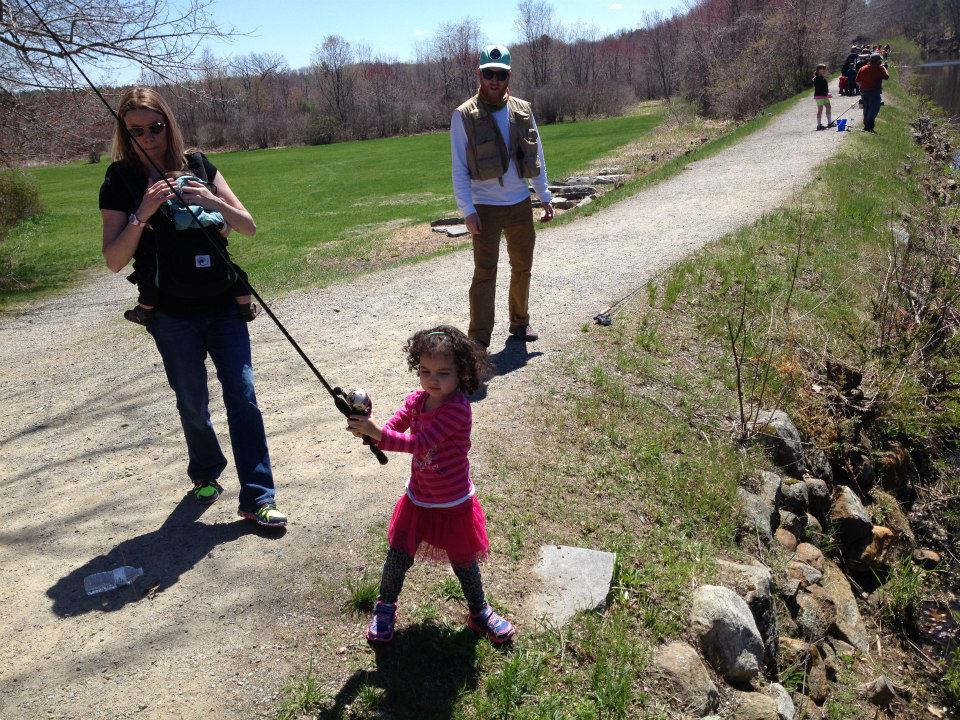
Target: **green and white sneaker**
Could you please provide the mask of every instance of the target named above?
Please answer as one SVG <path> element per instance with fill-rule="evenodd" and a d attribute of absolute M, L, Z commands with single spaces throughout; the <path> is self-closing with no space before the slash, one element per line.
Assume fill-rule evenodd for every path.
<path fill-rule="evenodd" d="M 287 523 L 287 518 L 285 514 L 279 511 L 274 503 L 267 503 L 262 505 L 254 512 L 239 510 L 238 515 L 246 519 L 253 521 L 262 526 L 271 527 L 284 527 Z"/>
<path fill-rule="evenodd" d="M 215 481 L 208 481 L 206 482 L 195 482 L 192 493 L 197 503 L 204 506 L 213 504 L 219 498 L 224 489 Z"/>

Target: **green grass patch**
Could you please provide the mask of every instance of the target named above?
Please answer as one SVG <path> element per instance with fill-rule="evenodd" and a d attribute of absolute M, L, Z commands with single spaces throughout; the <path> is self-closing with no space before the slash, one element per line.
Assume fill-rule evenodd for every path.
<path fill-rule="evenodd" d="M 400 249 L 383 248 L 386 237 L 405 225 L 428 221 L 456 211 L 451 182 L 448 133 L 429 134 L 326 145 L 210 154 L 212 160 L 257 220 L 258 232 L 254 238 L 232 235 L 231 252 L 248 273 L 257 290 L 274 293 L 302 287 L 327 285 L 367 269 L 408 259 Z M 74 163 L 62 166 L 37 168 L 27 171 L 39 186 L 46 212 L 19 224 L 0 249 L 0 307 L 69 284 L 80 270 L 101 265 L 101 226 L 96 198 L 107 164 Z M 649 106 L 629 116 L 542 127 L 549 177 L 565 177 L 651 131 L 661 120 L 662 110 Z"/>

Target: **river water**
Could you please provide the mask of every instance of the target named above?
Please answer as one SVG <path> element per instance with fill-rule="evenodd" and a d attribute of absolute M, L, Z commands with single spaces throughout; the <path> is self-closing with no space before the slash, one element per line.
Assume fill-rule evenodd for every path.
<path fill-rule="evenodd" d="M 953 58 L 931 59 L 926 64 L 914 67 L 921 80 L 924 91 L 935 102 L 946 110 L 951 117 L 960 117 L 960 59 Z"/>

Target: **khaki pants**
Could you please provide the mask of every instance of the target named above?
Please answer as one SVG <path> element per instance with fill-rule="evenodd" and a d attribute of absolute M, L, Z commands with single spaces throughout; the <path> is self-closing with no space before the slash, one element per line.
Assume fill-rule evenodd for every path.
<path fill-rule="evenodd" d="M 475 268 L 469 293 L 470 317 L 469 336 L 489 344 L 494 326 L 496 278 L 499 255 L 501 232 L 506 236 L 511 272 L 509 296 L 510 331 L 529 324 L 528 301 L 535 237 L 531 202 L 529 198 L 511 206 L 476 205 L 481 225 L 481 234 L 472 236 Z"/>

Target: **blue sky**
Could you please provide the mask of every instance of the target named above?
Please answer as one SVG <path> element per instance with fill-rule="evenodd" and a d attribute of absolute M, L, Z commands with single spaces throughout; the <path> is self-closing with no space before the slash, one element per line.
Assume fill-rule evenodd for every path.
<path fill-rule="evenodd" d="M 221 24 L 229 25 L 252 36 L 236 38 L 232 43 L 209 46 L 219 56 L 231 56 L 256 52 L 281 53 L 292 68 L 308 66 L 313 49 L 328 35 L 341 35 L 353 45 L 367 44 L 374 54 L 404 60 L 413 60 L 415 43 L 433 38 L 439 25 L 469 17 L 478 19 L 487 41 L 509 43 L 517 37 L 513 26 L 517 13 L 517 0 L 488 0 L 482 3 L 455 4 L 441 0 L 409 0 L 405 2 L 389 2 L 378 0 L 332 2 L 328 0 L 276 0 L 269 4 L 261 0 L 215 0 L 212 9 Z M 550 2 L 556 18 L 566 25 L 581 23 L 595 25 L 602 35 L 640 26 L 644 10 L 659 10 L 666 13 L 679 4 L 679 0 L 557 0 Z"/>

